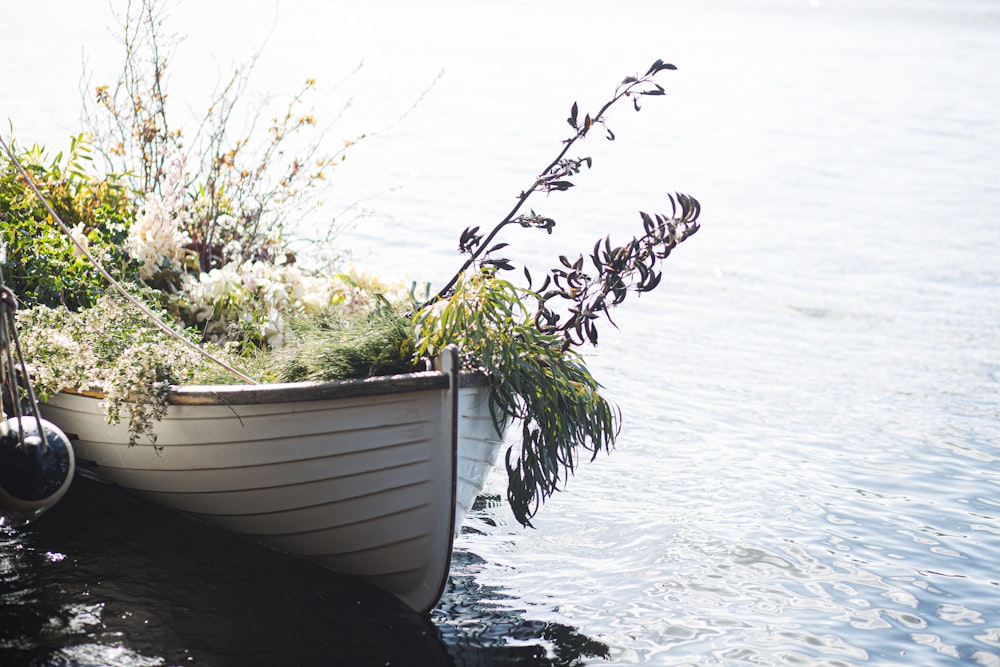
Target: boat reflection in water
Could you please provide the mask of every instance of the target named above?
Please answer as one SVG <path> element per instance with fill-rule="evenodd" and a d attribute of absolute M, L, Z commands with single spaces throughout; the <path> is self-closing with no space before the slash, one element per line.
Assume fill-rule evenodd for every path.
<path fill-rule="evenodd" d="M 496 603 L 504 594 L 477 584 L 473 575 L 481 560 L 470 551 L 456 551 L 450 581 L 440 604 L 429 616 L 417 614 L 395 597 L 360 579 L 342 576 L 302 559 L 289 557 L 147 502 L 115 487 L 78 476 L 63 500 L 38 521 L 20 530 L 0 533 L 0 662 L 5 665 L 139 666 L 193 664 L 230 665 L 428 665 L 578 665 L 580 658 L 606 655 L 607 648 L 560 624 L 540 624 Z"/>
<path fill-rule="evenodd" d="M 414 612 L 395 597 L 359 579 L 338 575 L 305 560 L 289 557 L 138 499 L 112 486 L 77 477 L 64 500 L 39 521 L 22 530 L 0 533 L 0 662 L 6 665 L 71 664 L 75 665 L 284 664 L 370 665 L 405 664 L 418 654 L 427 665 L 453 665 L 432 621 Z"/>

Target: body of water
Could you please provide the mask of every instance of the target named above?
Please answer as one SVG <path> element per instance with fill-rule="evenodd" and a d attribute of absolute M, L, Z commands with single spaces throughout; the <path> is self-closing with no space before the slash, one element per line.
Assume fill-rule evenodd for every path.
<path fill-rule="evenodd" d="M 1000 54 L 1000 5 L 990 0 L 729 0 L 641 2 L 253 2 L 179 3 L 169 29 L 188 36 L 173 59 L 172 98 L 196 111 L 232 65 L 261 48 L 253 89 L 290 93 L 309 77 L 317 78 L 316 114 L 337 121 L 325 134 L 333 144 L 378 129 L 349 152 L 327 195 L 345 246 L 372 270 L 440 282 L 458 266 L 457 235 L 465 226 L 498 221 L 561 147 L 570 105 L 596 111 L 621 79 L 662 58 L 680 68 L 659 77 L 669 95 L 611 113 L 614 143 L 593 136 L 580 150 L 595 160 L 573 191 L 539 198 L 531 206 L 559 223 L 552 237 L 519 229 L 507 236 L 516 258 L 540 272 L 607 235 L 624 240 L 641 230 L 636 210 L 667 210 L 666 192 L 685 191 L 703 202 L 702 230 L 672 254 L 660 288 L 624 304 L 587 361 L 625 417 L 616 452 L 587 465 L 542 509 L 532 530 L 519 527 L 502 501 L 505 476 L 498 470 L 456 547 L 449 590 L 429 618 L 416 617 L 371 589 L 256 548 L 84 480 L 36 525 L 0 537 L 0 648 L 5 664 L 64 665 L 296 664 L 589 665 L 1000 665 Z M 10 119 L 19 144 L 42 143 L 55 151 L 78 127 L 82 54 L 96 82 L 115 74 L 107 3 L 90 0 L 6 6 L 1 115 Z"/>

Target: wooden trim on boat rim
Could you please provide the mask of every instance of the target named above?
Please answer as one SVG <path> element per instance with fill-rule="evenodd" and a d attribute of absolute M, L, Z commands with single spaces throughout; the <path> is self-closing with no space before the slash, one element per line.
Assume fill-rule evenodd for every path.
<path fill-rule="evenodd" d="M 445 389 L 449 384 L 448 374 L 441 371 L 419 371 L 412 373 L 340 381 L 276 383 L 253 385 L 244 384 L 186 385 L 172 387 L 167 396 L 168 405 L 242 405 L 269 402 L 298 402 L 381 395 L 414 391 Z M 482 386 L 488 382 L 486 376 L 481 372 L 465 371 L 459 374 L 458 387 Z M 98 391 L 62 390 L 68 393 L 103 399 L 105 394 Z"/>

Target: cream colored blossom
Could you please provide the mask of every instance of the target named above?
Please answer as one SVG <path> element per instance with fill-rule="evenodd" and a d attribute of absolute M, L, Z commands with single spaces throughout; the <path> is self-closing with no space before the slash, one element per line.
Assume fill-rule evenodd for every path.
<path fill-rule="evenodd" d="M 173 302 L 186 324 L 199 327 L 207 339 L 222 344 L 234 342 L 235 338 L 251 330 L 272 348 L 279 348 L 288 344 L 292 337 L 289 323 L 297 316 L 319 314 L 331 308 L 341 309 L 350 316 L 375 305 L 374 294 L 382 294 L 392 302 L 409 296 L 401 283 L 389 283 L 371 274 L 361 274 L 361 280 L 356 280 L 353 272 L 332 276 L 306 271 L 295 265 L 277 265 L 261 262 L 249 262 L 242 264 L 232 262 L 220 268 L 192 277 L 183 278 Z"/>
<path fill-rule="evenodd" d="M 89 241 L 84 231 L 84 223 L 79 223 L 71 229 L 71 235 L 74 242 L 73 247 L 73 255 L 81 258 L 84 254 L 80 247 L 87 249 L 89 248 Z"/>
<path fill-rule="evenodd" d="M 184 249 L 192 240 L 184 230 L 190 225 L 191 215 L 186 205 L 184 182 L 184 157 L 177 152 L 168 156 L 165 161 L 165 172 L 161 192 L 146 193 L 142 209 L 130 228 L 126 243 L 126 251 L 135 259 L 141 261 L 140 278 L 146 281 L 152 280 L 163 274 L 180 274 L 184 269 L 184 260 L 188 252 Z"/>
<path fill-rule="evenodd" d="M 39 306 L 17 310 L 17 318 L 23 352 L 32 366 L 33 388 L 43 398 L 64 389 L 93 390 L 103 392 L 105 414 L 112 423 L 126 416 L 132 438 L 144 434 L 152 438 L 152 422 L 166 411 L 165 393 L 170 383 L 186 381 L 202 360 L 197 352 L 161 335 L 156 329 L 149 328 L 144 316 L 118 297 L 103 296 L 91 308 L 72 313 L 64 307 L 50 308 Z"/>
<path fill-rule="evenodd" d="M 145 281 L 151 280 L 165 272 L 180 273 L 184 267 L 185 246 L 192 241 L 183 228 L 188 219 L 188 213 L 182 209 L 172 210 L 168 204 L 168 199 L 152 192 L 147 196 L 142 210 L 130 228 L 126 243 L 126 249 L 133 258 L 141 262 L 140 277 Z"/>

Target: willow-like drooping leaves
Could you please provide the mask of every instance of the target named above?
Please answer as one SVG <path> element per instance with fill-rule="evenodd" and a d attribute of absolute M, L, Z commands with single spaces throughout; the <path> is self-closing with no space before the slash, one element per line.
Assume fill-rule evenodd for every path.
<path fill-rule="evenodd" d="M 490 410 L 498 427 L 515 419 L 520 428 L 520 447 L 509 446 L 505 457 L 508 476 L 507 498 L 516 520 L 527 526 L 546 498 L 550 497 L 576 468 L 581 451 L 589 452 L 592 460 L 599 452 L 611 450 L 619 430 L 619 411 L 599 394 L 599 386 L 576 351 L 564 349 L 561 336 L 541 332 L 524 303 L 538 296 L 498 277 L 492 267 L 460 275 L 450 296 L 420 310 L 415 316 L 418 354 L 431 356 L 450 343 L 458 344 L 465 366 L 482 370 L 490 381 Z"/>

